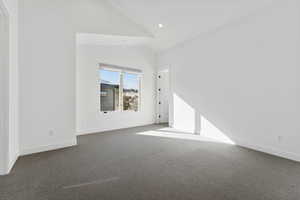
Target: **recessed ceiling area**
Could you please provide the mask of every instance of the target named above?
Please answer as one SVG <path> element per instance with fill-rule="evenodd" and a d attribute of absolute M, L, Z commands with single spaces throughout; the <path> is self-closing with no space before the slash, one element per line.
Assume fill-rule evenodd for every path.
<path fill-rule="evenodd" d="M 192 38 L 200 34 L 211 30 L 244 16 L 246 16 L 250 13 L 265 6 L 273 0 L 190 0 L 186 1 L 174 0 L 166 0 L 162 1 L 158 0 L 108 0 L 113 6 L 137 24 L 141 26 L 151 33 L 155 38 L 151 43 L 152 48 L 159 51 L 169 49 L 177 44 Z M 164 28 L 160 28 L 161 24 Z"/>

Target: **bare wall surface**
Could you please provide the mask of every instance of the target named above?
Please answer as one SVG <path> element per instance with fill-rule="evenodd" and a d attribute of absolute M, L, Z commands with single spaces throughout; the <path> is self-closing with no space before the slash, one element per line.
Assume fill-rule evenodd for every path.
<path fill-rule="evenodd" d="M 142 31 L 127 19 L 117 13 L 102 0 L 68 0 L 64 1 L 58 0 L 24 0 L 20 2 L 20 28 L 19 32 L 20 46 L 20 141 L 21 154 L 27 154 L 76 144 L 76 136 L 75 138 L 76 127 L 75 123 L 76 119 L 75 103 L 76 95 L 75 89 L 76 51 L 75 38 L 76 32 L 81 32 L 105 34 L 134 35 L 144 36 L 144 32 Z"/>
<path fill-rule="evenodd" d="M 5 174 L 6 172 L 8 157 L 8 146 L 9 124 L 9 81 L 9 44 L 8 42 L 9 38 L 8 21 L 8 17 L 3 3 L 1 0 L 0 5 L 0 112 L 0 168 L 0 175 Z"/>
<path fill-rule="evenodd" d="M 4 108 L 0 109 L 3 115 L 2 117 L 4 122 L 1 126 L 5 129 L 1 131 L 4 136 L 1 140 L 2 144 L 0 146 L 5 148 L 4 152 L 5 162 L 2 162 L 5 168 L 4 173 L 8 173 L 12 167 L 18 156 L 19 147 L 18 132 L 18 119 L 19 115 L 18 104 L 18 0 L 0 0 L 1 24 L 1 56 L 2 64 L 1 68 L 2 81 L 5 81 L 1 84 L 3 95 L 2 100 L 4 103 Z"/>
<path fill-rule="evenodd" d="M 194 40 L 188 41 L 166 52 L 160 56 L 160 66 L 170 66 L 173 97 L 171 114 L 174 126 L 192 131 L 196 131 L 199 126 L 201 134 L 202 117 L 207 120 L 232 140 L 239 144 L 296 160 L 300 160 L 300 125 L 299 120 L 300 106 L 299 102 L 300 98 L 299 70 L 300 60 L 299 54 L 300 50 L 300 1 L 290 0 L 285 1 L 273 0 L 269 5 L 246 17 L 241 18 L 200 36 Z"/>

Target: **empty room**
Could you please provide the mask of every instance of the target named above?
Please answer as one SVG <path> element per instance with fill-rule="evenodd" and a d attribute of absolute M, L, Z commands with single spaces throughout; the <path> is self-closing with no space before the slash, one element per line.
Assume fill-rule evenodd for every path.
<path fill-rule="evenodd" d="M 214 200 L 300 200 L 300 0 L 84 0 L 0 0 L 0 200 Z"/>

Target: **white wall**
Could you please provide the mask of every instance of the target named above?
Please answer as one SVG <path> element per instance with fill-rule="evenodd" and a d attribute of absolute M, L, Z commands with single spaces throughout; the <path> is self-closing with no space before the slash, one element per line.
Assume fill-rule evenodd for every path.
<path fill-rule="evenodd" d="M 282 1 L 274 0 L 271 5 L 250 16 L 240 19 L 198 37 L 164 53 L 160 58 L 160 66 L 171 66 L 172 93 L 178 97 L 177 102 L 184 107 L 176 106 L 173 102 L 172 117 L 174 127 L 197 131 L 197 126 L 201 126 L 201 120 L 202 116 L 238 144 L 300 161 L 300 125 L 299 121 L 300 107 L 299 101 L 300 97 L 300 55 L 300 2 L 293 0 Z M 173 114 L 177 112 L 181 114 L 178 120 Z M 185 113 L 179 110 L 186 106 Z"/>
<path fill-rule="evenodd" d="M 86 45 L 78 45 L 77 50 L 77 130 L 78 134 L 82 134 L 98 132 L 129 127 L 151 124 L 155 122 L 155 66 L 156 58 L 153 52 L 143 47 L 127 46 L 108 46 Z M 138 112 L 115 112 L 104 114 L 99 111 L 99 102 L 97 89 L 98 75 L 97 70 L 99 67 L 99 63 L 105 63 L 143 70 L 141 97 L 141 110 Z"/>
<path fill-rule="evenodd" d="M 18 0 L 6 0 L 6 1 L 10 15 L 9 22 L 10 26 L 9 30 L 10 38 L 9 42 L 10 44 L 10 53 L 9 60 L 10 64 L 9 81 L 9 99 L 10 97 L 9 104 L 9 160 L 8 167 L 7 171 L 9 172 L 13 166 L 19 154 L 19 76 L 18 53 Z"/>
<path fill-rule="evenodd" d="M 117 13 L 102 0 L 23 0 L 19 2 L 20 4 L 20 13 L 19 17 L 20 23 L 19 31 L 20 53 L 19 59 L 20 67 L 20 146 L 22 155 L 76 144 L 75 109 L 75 67 L 76 51 L 75 38 L 76 32 L 81 32 L 105 34 L 134 35 L 139 35 L 144 36 L 144 32 L 140 30 L 133 24 L 125 18 Z"/>
<path fill-rule="evenodd" d="M 2 84 L 2 89 L 5 100 L 4 103 L 5 106 L 1 108 L 3 116 L 5 123 L 5 131 L 1 131 L 4 135 L 0 142 L 2 142 L 1 147 L 5 148 L 4 152 L 5 161 L 1 163 L 4 165 L 4 173 L 8 173 L 12 167 L 18 156 L 19 149 L 18 130 L 18 66 L 18 0 L 4 0 L 0 2 L 2 9 L 2 11 L 5 10 L 6 18 L 5 20 L 2 15 L 1 21 L 7 24 L 6 27 L 1 27 L 2 31 L 6 32 L 2 37 L 1 45 L 2 51 L 2 59 L 5 69 L 1 73 L 3 81 L 6 83 Z"/>
<path fill-rule="evenodd" d="M 9 42 L 8 44 L 9 36 L 8 17 L 3 2 L 0 1 L 0 112 L 0 168 L 0 175 L 4 174 L 6 173 L 8 153 L 8 146 L 9 124 L 9 81 Z"/>

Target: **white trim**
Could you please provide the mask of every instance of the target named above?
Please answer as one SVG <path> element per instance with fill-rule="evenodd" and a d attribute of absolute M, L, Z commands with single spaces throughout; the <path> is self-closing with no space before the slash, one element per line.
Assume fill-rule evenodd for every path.
<path fill-rule="evenodd" d="M 12 159 L 8 164 L 9 165 L 4 168 L 7 168 L 2 171 L 2 173 L 0 170 L 0 176 L 7 175 L 10 173 L 14 165 L 19 157 L 19 154 L 16 153 L 13 157 L 13 161 Z"/>
<path fill-rule="evenodd" d="M 7 174 L 7 173 L 3 171 L 0 170 L 0 176 L 8 175 Z"/>
<path fill-rule="evenodd" d="M 125 129 L 134 128 L 142 127 L 144 126 L 155 125 L 155 124 L 154 120 L 153 122 L 147 123 L 142 123 L 138 125 L 134 126 L 131 126 L 119 128 L 102 129 L 98 128 L 99 129 L 90 129 L 77 131 L 76 135 L 78 136 L 87 135 L 95 134 L 104 133 L 112 131 L 116 131 Z"/>
<path fill-rule="evenodd" d="M 258 145 L 253 145 L 246 142 L 239 140 L 236 139 L 232 140 L 236 143 L 235 145 L 261 152 L 266 153 L 271 155 L 280 157 L 298 162 L 300 162 L 300 155 L 299 155 L 295 153 L 277 150 L 276 150 L 272 148 L 265 147 Z M 98 134 L 103 134 L 108 133 L 111 131 L 115 131 L 124 129 L 140 127 L 149 125 L 153 125 L 156 123 L 154 122 L 150 124 L 145 124 L 132 127 L 128 127 L 112 129 L 94 129 L 78 131 L 77 134 L 77 136 L 83 135 Z M 171 127 L 170 124 L 169 127 Z"/>
<path fill-rule="evenodd" d="M 75 146 L 77 145 L 77 138 L 73 138 L 75 139 L 68 140 L 58 143 L 54 144 L 44 145 L 32 148 L 22 149 L 20 155 L 25 156 L 23 155 L 28 155 L 36 153 L 44 152 L 54 150 L 60 149 L 68 147 Z"/>
<path fill-rule="evenodd" d="M 296 153 L 285 151 L 283 151 L 276 149 L 270 147 L 253 144 L 251 144 L 247 142 L 241 140 L 235 139 L 233 139 L 237 146 L 239 146 L 251 149 L 257 151 L 258 151 L 272 155 L 291 160 L 298 162 L 300 162 L 300 155 Z"/>
<path fill-rule="evenodd" d="M 170 74 L 170 70 L 167 68 L 165 68 L 161 70 L 157 70 L 156 75 L 156 122 L 157 124 L 164 123 L 169 123 L 170 117 L 170 103 L 171 99 L 170 97 L 171 91 Z M 168 73 L 168 98 L 167 96 L 169 104 L 167 105 L 169 106 L 168 111 L 168 121 L 162 121 L 162 119 L 158 116 L 161 115 L 161 107 L 159 103 L 161 100 L 161 91 L 159 90 L 161 86 L 161 78 L 160 80 L 159 76 L 163 76 L 163 73 Z"/>
<path fill-rule="evenodd" d="M 4 125 L 5 123 L 6 125 L 9 121 L 4 122 L 4 118 L 3 120 L 1 115 L 0 118 L 0 124 L 1 122 L 0 129 L 0 171 L 0 175 L 5 175 L 7 174 L 8 162 L 9 147 L 8 144 L 9 130 L 8 126 Z M 8 8 L 3 0 L 0 0 L 0 18 L 1 16 L 0 27 L 2 28 L 2 23 L 4 23 L 3 25 L 9 25 L 9 13 Z M 9 107 L 7 111 L 8 113 L 8 117 L 9 115 Z M 5 130 L 2 130 L 2 124 L 3 122 L 3 129 Z"/>
<path fill-rule="evenodd" d="M 122 73 L 123 71 L 119 69 L 111 67 L 105 66 L 101 66 L 100 64 L 99 70 L 104 70 L 109 71 Z"/>
<path fill-rule="evenodd" d="M 121 72 L 126 73 L 124 72 L 137 74 L 141 74 L 144 72 L 141 70 L 136 68 L 132 68 L 120 66 L 109 64 L 103 63 L 99 63 L 99 69 L 104 69 L 108 70 Z"/>
<path fill-rule="evenodd" d="M 16 153 L 13 158 L 14 159 L 10 161 L 7 171 L 7 175 L 8 174 L 10 173 L 12 169 L 19 157 L 19 155 L 20 154 Z"/>
<path fill-rule="evenodd" d="M 123 105 L 124 101 L 124 72 L 122 72 L 124 71 L 120 72 L 120 78 L 119 93 L 119 111 L 123 112 L 124 110 L 124 103 Z M 101 100 L 100 98 L 100 102 L 101 104 Z"/>
<path fill-rule="evenodd" d="M 101 95 L 101 72 L 99 67 L 97 66 L 96 74 L 97 76 L 97 84 L 96 82 L 97 86 L 97 90 L 96 92 L 97 100 L 97 107 L 98 113 L 101 112 L 101 101 L 100 103 Z"/>

